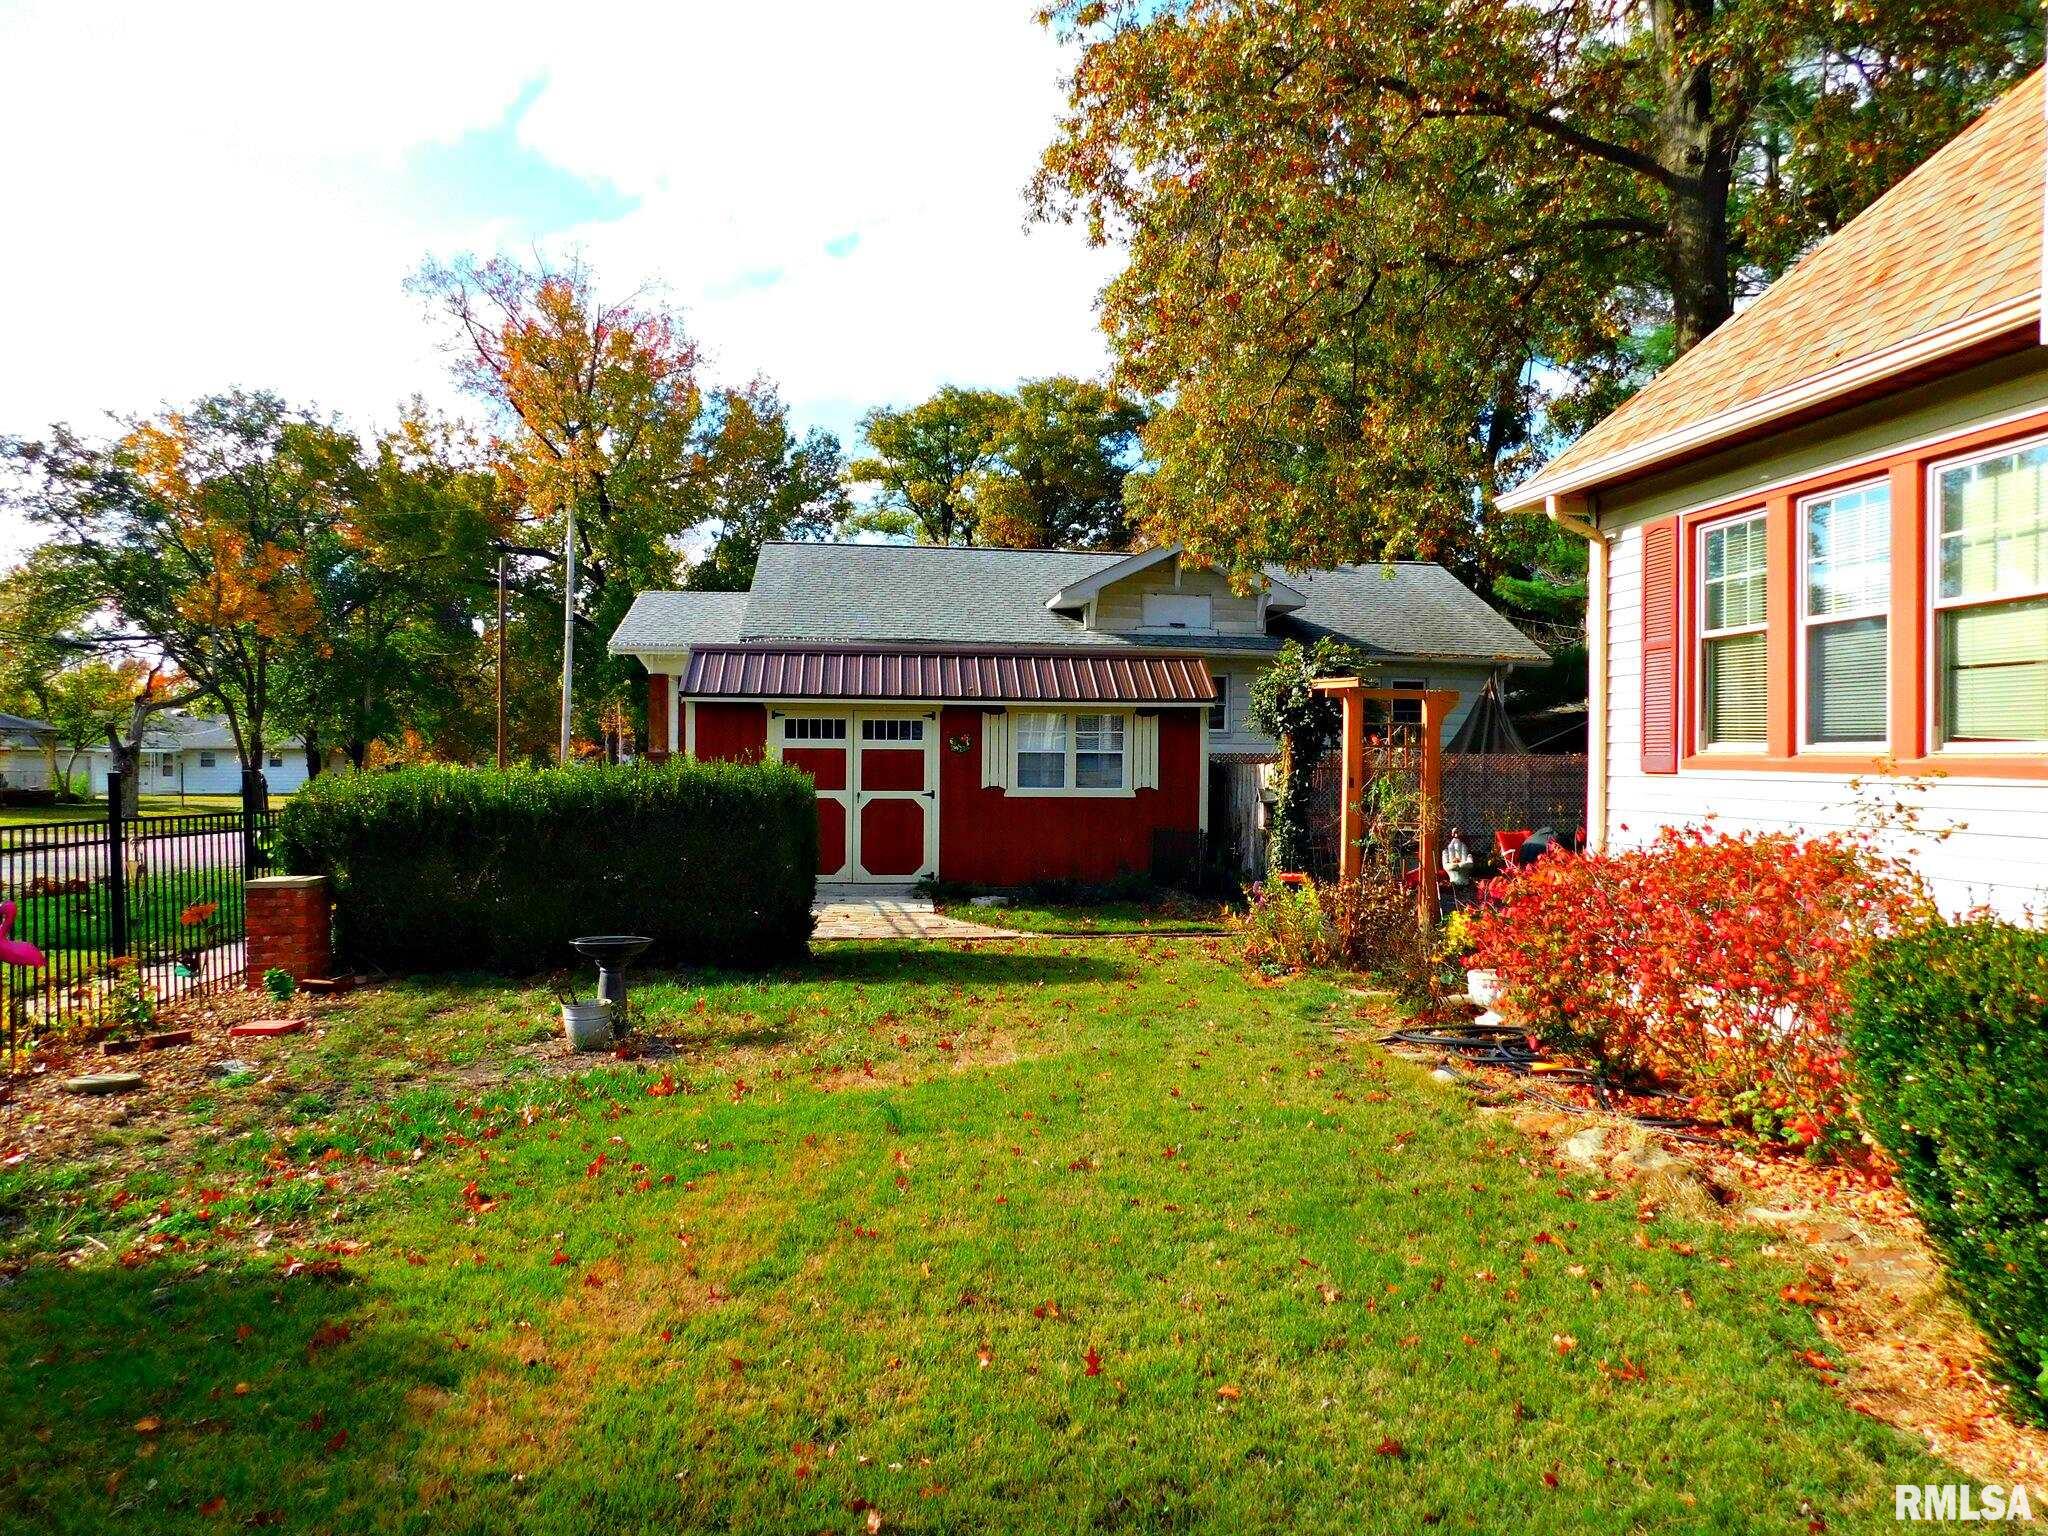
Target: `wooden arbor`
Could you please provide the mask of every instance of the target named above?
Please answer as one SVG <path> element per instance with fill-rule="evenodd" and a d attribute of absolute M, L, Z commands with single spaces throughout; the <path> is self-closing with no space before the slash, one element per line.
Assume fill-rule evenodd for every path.
<path fill-rule="evenodd" d="M 1369 687 L 1354 677 L 1320 679 L 1312 682 L 1313 689 L 1338 696 L 1343 710 L 1341 741 L 1342 782 L 1339 830 L 1339 879 L 1356 880 L 1362 871 L 1363 797 L 1366 785 L 1366 705 L 1373 702 L 1418 701 L 1422 709 L 1417 905 L 1418 923 L 1431 928 L 1437 916 L 1436 872 L 1441 824 L 1442 739 L 1446 721 L 1461 696 L 1456 690 L 1413 689 Z"/>

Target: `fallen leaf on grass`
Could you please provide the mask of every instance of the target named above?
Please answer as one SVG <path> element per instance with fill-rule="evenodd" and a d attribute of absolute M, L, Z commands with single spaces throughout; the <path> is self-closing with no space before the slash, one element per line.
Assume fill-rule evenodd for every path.
<path fill-rule="evenodd" d="M 1552 1342 L 1557 1351 L 1561 1355 L 1567 1354 L 1576 1348 L 1577 1344 L 1576 1338 L 1569 1334 L 1558 1333 L 1553 1335 Z"/>
<path fill-rule="evenodd" d="M 1406 1452 L 1402 1442 L 1388 1435 L 1374 1449 L 1374 1454 L 1391 1459 L 1405 1459 Z"/>
<path fill-rule="evenodd" d="M 1227 1401 L 1237 1401 L 1241 1399 L 1242 1395 L 1241 1389 L 1234 1385 L 1225 1384 L 1217 1389 L 1216 1396 L 1220 1399 Z"/>
<path fill-rule="evenodd" d="M 162 1426 L 162 1422 L 159 1416 L 149 1415 L 135 1422 L 133 1428 L 137 1433 L 146 1434 L 152 1434 L 158 1432 Z"/>
<path fill-rule="evenodd" d="M 1097 1350 L 1090 1346 L 1084 1356 L 1084 1374 L 1089 1377 L 1099 1376 L 1101 1372 L 1101 1359 Z"/>
<path fill-rule="evenodd" d="M 223 1495 L 215 1495 L 200 1505 L 197 1512 L 204 1517 L 215 1517 L 225 1512 L 227 1501 Z"/>

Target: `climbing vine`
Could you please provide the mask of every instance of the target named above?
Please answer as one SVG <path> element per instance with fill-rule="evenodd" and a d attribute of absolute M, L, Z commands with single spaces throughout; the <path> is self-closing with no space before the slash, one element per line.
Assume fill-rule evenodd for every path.
<path fill-rule="evenodd" d="M 1355 651 L 1326 636 L 1308 648 L 1290 640 L 1251 685 L 1249 718 L 1253 728 L 1281 742 L 1280 785 L 1270 828 L 1268 864 L 1273 871 L 1301 870 L 1307 859 L 1308 800 L 1312 781 L 1309 772 L 1337 743 L 1342 727 L 1342 707 L 1333 696 L 1313 690 L 1312 683 L 1319 678 L 1357 675 L 1362 660 Z"/>

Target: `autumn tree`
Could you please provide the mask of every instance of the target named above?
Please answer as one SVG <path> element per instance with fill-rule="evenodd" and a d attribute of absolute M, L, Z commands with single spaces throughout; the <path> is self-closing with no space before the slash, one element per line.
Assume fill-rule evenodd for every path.
<path fill-rule="evenodd" d="M 130 420 L 113 443 L 91 443 L 60 424 L 44 442 L 11 442 L 5 453 L 16 474 L 8 499 L 51 535 L 51 558 L 61 563 L 118 625 L 98 637 L 101 646 L 140 648 L 182 679 L 176 694 L 155 687 L 133 703 L 129 732 L 115 743 L 116 764 L 133 779 L 134 760 L 147 714 L 204 695 L 226 719 L 245 769 L 261 768 L 281 678 L 293 652 L 319 648 L 321 611 L 310 556 L 341 519 L 360 478 L 357 441 L 341 428 L 268 394 L 230 392 L 151 418 Z"/>
<path fill-rule="evenodd" d="M 977 489 L 978 528 L 983 543 L 1016 547 L 1125 549 L 1132 541 L 1124 503 L 1125 480 L 1135 464 L 1145 412 L 1137 403 L 1099 383 L 1065 375 L 1022 382 L 993 426 L 993 462 L 980 473 Z"/>
<path fill-rule="evenodd" d="M 437 741 L 466 706 L 459 697 L 471 680 L 487 637 L 479 631 L 495 604 L 492 588 L 498 548 L 517 523 L 483 441 L 461 423 L 434 415 L 414 400 L 396 428 L 379 437 L 332 524 L 310 532 L 304 564 L 319 610 L 319 646 L 295 649 L 279 686 L 281 718 L 303 735 L 314 772 L 328 747 L 340 747 L 356 767 L 363 767 L 373 744 L 409 733 Z"/>
<path fill-rule="evenodd" d="M 761 545 L 772 540 L 825 538 L 853 509 L 844 481 L 847 462 L 835 435 L 815 427 L 799 439 L 790 428 L 787 408 L 773 384 L 758 377 L 742 389 L 719 389 L 708 401 L 688 475 L 687 504 L 694 522 L 711 540 L 703 558 L 689 568 L 686 585 L 695 590 L 745 591 L 751 586 Z"/>
<path fill-rule="evenodd" d="M 136 657 L 95 655 L 75 660 L 50 678 L 44 717 L 57 731 L 57 741 L 66 754 L 60 777 L 68 787 L 74 780 L 79 756 L 95 748 L 123 741 L 131 725 L 137 701 L 149 702 L 160 689 L 161 677 L 153 684 L 148 665 Z M 145 721 L 156 710 L 145 708 Z"/>
<path fill-rule="evenodd" d="M 496 464 L 509 499 L 524 510 L 526 543 L 559 550 L 573 514 L 576 558 L 574 591 L 568 594 L 578 630 L 599 641 L 610 634 L 637 590 L 676 586 L 682 571 L 682 536 L 693 521 L 690 486 L 702 403 L 697 352 L 677 313 L 642 291 L 613 301 L 599 295 L 594 274 L 579 258 L 559 267 L 465 256 L 424 265 L 408 283 L 444 324 L 458 384 L 488 406 L 496 439 Z M 589 733 L 605 700 L 622 695 L 632 680 L 629 666 L 606 656 L 601 642 L 577 648 Z"/>
<path fill-rule="evenodd" d="M 1034 186 L 1035 209 L 1129 250 L 1103 301 L 1121 386 L 1166 403 L 1144 434 L 1149 468 L 1132 490 L 1148 528 L 1244 572 L 1267 560 L 1318 565 L 1388 553 L 1466 552 L 1481 569 L 1496 564 L 1485 515 L 1494 489 L 1526 471 L 1550 435 L 1573 431 L 1728 317 L 1738 299 L 1859 210 L 2040 59 L 2038 8 L 2009 0 L 1882 1 L 1844 9 L 1832 0 L 1627 0 L 1616 6 L 1573 0 L 1326 0 L 1060 0 L 1044 18 L 1079 47 L 1067 112 Z"/>
<path fill-rule="evenodd" d="M 851 531 L 913 537 L 930 544 L 976 544 L 980 513 L 978 493 L 998 454 L 997 432 L 1011 405 L 1000 392 L 945 386 L 927 401 L 902 409 L 875 408 L 864 415 L 860 425 L 870 452 L 850 465 L 850 479 L 876 487 L 868 504 L 846 520 Z"/>

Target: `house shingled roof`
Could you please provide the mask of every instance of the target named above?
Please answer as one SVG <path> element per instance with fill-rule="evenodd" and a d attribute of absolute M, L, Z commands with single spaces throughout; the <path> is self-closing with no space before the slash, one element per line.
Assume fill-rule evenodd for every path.
<path fill-rule="evenodd" d="M 1582 492 L 1751 431 L 2018 330 L 2039 327 L 2045 156 L 2048 151 L 2042 72 L 2037 71 L 1738 313 L 1500 501 L 1508 510 L 1540 506 L 1547 495 Z"/>
<path fill-rule="evenodd" d="M 640 594 L 610 643 L 612 652 L 670 652 L 699 645 L 763 644 L 1038 647 L 1217 653 L 1277 651 L 1286 639 L 1333 634 L 1374 653 L 1394 657 L 1542 664 L 1545 654 L 1447 570 L 1428 562 L 1395 562 L 1300 573 L 1274 569 L 1271 576 L 1306 594 L 1301 608 L 1275 617 L 1267 634 L 1121 634 L 1088 629 L 1079 619 L 1044 606 L 1053 593 L 1127 560 L 1124 554 L 889 544 L 771 543 L 763 546 L 751 595 L 653 592 Z"/>

